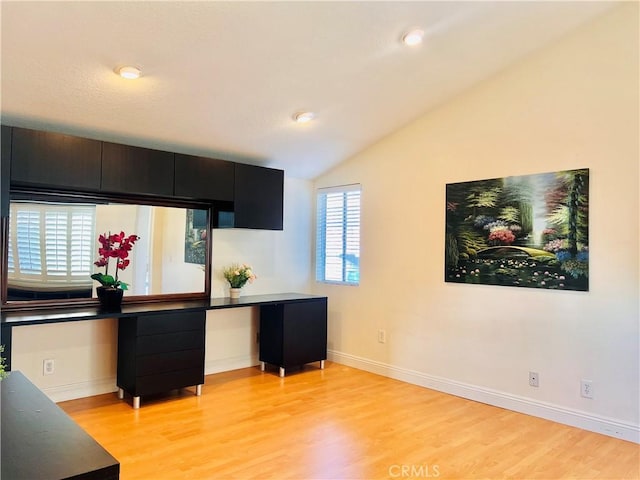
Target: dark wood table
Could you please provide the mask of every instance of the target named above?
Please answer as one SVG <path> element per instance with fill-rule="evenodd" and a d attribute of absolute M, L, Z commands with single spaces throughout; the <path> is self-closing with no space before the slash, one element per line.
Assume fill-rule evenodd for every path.
<path fill-rule="evenodd" d="M 120 463 L 112 456 L 19 371 L 14 371 L 6 378 L 0 382 L 1 400 L 0 406 L 1 414 L 0 419 L 1 441 L 0 448 L 1 480 L 60 480 L 64 479 L 83 480 L 119 480 Z"/>
<path fill-rule="evenodd" d="M 213 298 L 205 300 L 194 300 L 170 302 L 147 302 L 135 304 L 127 303 L 126 298 L 119 312 L 106 312 L 99 309 L 98 305 L 92 306 L 36 309 L 34 310 L 4 309 L 0 312 L 0 344 L 4 345 L 4 354 L 7 370 L 11 370 L 12 356 L 12 329 L 22 326 L 104 319 L 105 318 L 121 318 L 136 317 L 141 314 L 201 311 L 232 308 L 251 307 L 297 302 L 303 300 L 321 299 L 327 297 L 296 293 L 272 294 L 244 296 L 239 299 L 221 298 Z"/>

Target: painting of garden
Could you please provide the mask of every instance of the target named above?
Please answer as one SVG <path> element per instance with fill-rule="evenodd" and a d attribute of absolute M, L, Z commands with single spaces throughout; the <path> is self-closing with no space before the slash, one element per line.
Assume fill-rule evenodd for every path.
<path fill-rule="evenodd" d="M 564 290 L 588 291 L 588 272 L 589 260 L 588 243 L 589 169 L 581 169 L 540 174 L 447 184 L 446 193 L 445 282 L 484 284 Z"/>
<path fill-rule="evenodd" d="M 204 265 L 206 258 L 205 252 L 207 243 L 206 241 L 207 229 L 201 228 L 194 226 L 194 216 L 195 212 L 191 209 L 187 209 L 185 233 L 185 263 Z"/>

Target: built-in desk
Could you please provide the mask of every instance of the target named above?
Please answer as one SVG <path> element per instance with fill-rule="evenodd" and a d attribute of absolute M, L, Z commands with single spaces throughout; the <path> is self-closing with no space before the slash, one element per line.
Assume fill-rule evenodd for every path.
<path fill-rule="evenodd" d="M 10 480 L 60 480 L 64 479 L 83 480 L 115 480 L 119 479 L 120 463 L 112 456 L 19 371 L 14 371 L 6 378 L 0 382 L 1 400 L 1 471 L 0 478 Z"/>
<path fill-rule="evenodd" d="M 204 317 L 198 316 L 209 310 L 245 307 L 259 307 L 261 328 L 260 361 L 280 366 L 280 376 L 284 375 L 285 368 L 317 361 L 323 366 L 326 355 L 327 297 L 295 293 L 280 294 L 245 296 L 238 299 L 216 298 L 205 300 L 177 302 L 154 302 L 128 305 L 126 301 L 118 312 L 105 312 L 96 307 L 49 309 L 26 311 L 2 311 L 0 343 L 4 344 L 7 369 L 11 369 L 12 329 L 20 326 L 117 318 L 119 323 L 118 346 L 118 386 L 121 397 L 126 391 L 134 397 L 134 407 L 139 406 L 140 396 L 185 386 L 196 385 L 198 395 L 204 378 Z"/>

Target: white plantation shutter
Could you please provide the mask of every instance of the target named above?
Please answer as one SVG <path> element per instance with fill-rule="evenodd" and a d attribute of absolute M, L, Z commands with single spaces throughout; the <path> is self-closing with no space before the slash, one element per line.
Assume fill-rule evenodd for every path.
<path fill-rule="evenodd" d="M 81 211 L 73 211 L 72 214 L 70 230 L 71 236 L 69 243 L 70 247 L 70 259 L 71 261 L 70 270 L 75 275 L 90 276 L 93 270 L 94 255 L 96 255 L 95 245 L 95 207 L 92 206 L 90 209 Z"/>
<path fill-rule="evenodd" d="M 10 276 L 15 271 L 14 269 L 13 250 L 12 243 L 10 240 L 7 242 L 8 246 L 8 252 L 7 271 Z"/>
<path fill-rule="evenodd" d="M 349 185 L 318 190 L 317 201 L 316 269 L 316 281 L 358 285 L 360 277 L 359 267 L 360 259 L 360 215 L 361 185 Z"/>
<path fill-rule="evenodd" d="M 38 284 L 40 288 L 45 289 L 49 283 L 52 288 L 60 288 L 60 284 L 71 286 L 92 283 L 89 279 L 92 269 L 95 229 L 95 206 L 76 204 L 41 204 L 12 202 L 10 212 L 8 256 L 8 275 L 13 284 Z"/>
<path fill-rule="evenodd" d="M 11 225 L 10 230 L 11 240 L 15 245 L 15 251 L 18 257 L 14 257 L 14 267 L 17 274 L 22 273 L 28 275 L 39 275 L 42 270 L 41 265 L 40 216 L 40 212 L 27 210 L 24 209 L 15 211 L 15 239 L 11 233 L 11 229 L 14 225 L 14 211 L 12 211 Z"/>
<path fill-rule="evenodd" d="M 58 211 L 44 211 L 45 227 L 44 231 L 45 235 L 45 247 L 46 269 L 48 275 L 55 276 L 62 276 L 67 274 L 68 255 L 67 254 L 68 224 L 69 224 L 66 212 Z"/>

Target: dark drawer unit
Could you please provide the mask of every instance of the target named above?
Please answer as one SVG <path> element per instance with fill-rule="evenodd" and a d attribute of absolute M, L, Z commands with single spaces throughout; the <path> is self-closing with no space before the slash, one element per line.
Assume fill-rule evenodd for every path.
<path fill-rule="evenodd" d="M 320 361 L 320 367 L 324 369 L 324 361 L 327 357 L 327 298 L 319 298 L 298 302 L 264 305 L 260 307 L 260 355 L 261 367 L 264 371 L 265 363 L 276 365 L 280 367 L 280 377 L 284 376 L 286 368 L 302 365 L 316 361 Z"/>
<path fill-rule="evenodd" d="M 120 398 L 126 392 L 132 395 L 134 408 L 140 408 L 140 396 L 158 393 L 188 386 L 196 386 L 196 395 L 200 394 L 204 378 L 205 328 L 206 311 L 195 312 L 172 312 L 153 314 L 145 314 L 134 317 L 120 318 L 118 322 L 118 351 L 117 382 Z"/>

